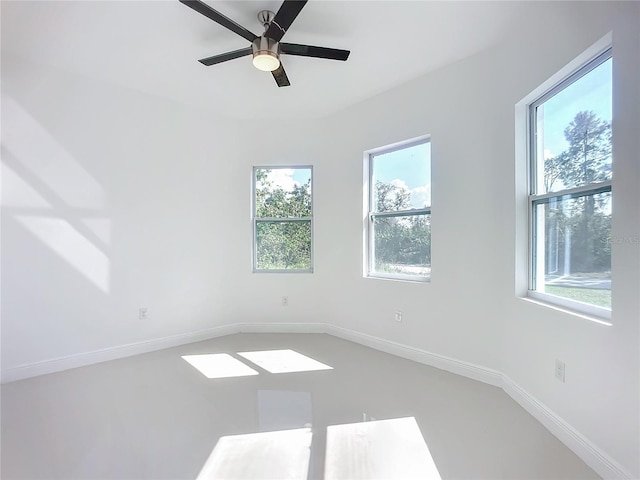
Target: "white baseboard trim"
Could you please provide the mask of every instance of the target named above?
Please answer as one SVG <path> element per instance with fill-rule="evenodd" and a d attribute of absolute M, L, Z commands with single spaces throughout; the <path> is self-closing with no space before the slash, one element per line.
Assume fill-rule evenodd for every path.
<path fill-rule="evenodd" d="M 329 325 L 320 323 L 242 323 L 238 325 L 238 332 L 243 333 L 327 333 Z"/>
<path fill-rule="evenodd" d="M 318 323 L 239 323 L 115 347 L 8 368 L 2 370 L 2 383 L 10 382 L 140 354 L 237 333 L 324 333 L 387 353 L 411 360 L 501 388 L 513 399 L 526 410 L 597 473 L 605 479 L 634 479 L 633 475 L 564 420 L 510 379 L 498 371 L 363 333 L 328 324 Z"/>
<path fill-rule="evenodd" d="M 214 327 L 209 329 L 144 341 L 78 354 L 2 369 L 1 378 L 1 383 L 7 383 L 15 381 L 89 365 L 164 349 L 177 346 L 227 335 L 239 332 L 237 324 L 228 326 Z"/>
<path fill-rule="evenodd" d="M 502 374 L 495 370 L 420 349 L 340 327 L 327 325 L 327 333 L 377 350 L 411 360 L 492 385 L 502 387 Z"/>
<path fill-rule="evenodd" d="M 508 377 L 503 374 L 503 390 L 515 401 L 541 423 L 555 436 L 599 475 L 604 479 L 635 479 L 632 474 L 559 416 L 542 403 L 532 396 Z"/>

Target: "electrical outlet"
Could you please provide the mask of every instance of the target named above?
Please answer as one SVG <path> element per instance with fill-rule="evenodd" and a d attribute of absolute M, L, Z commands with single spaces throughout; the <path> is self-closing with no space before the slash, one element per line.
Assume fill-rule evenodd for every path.
<path fill-rule="evenodd" d="M 395 313 L 395 317 L 394 317 L 396 322 L 402 322 L 402 311 L 396 311 Z"/>
<path fill-rule="evenodd" d="M 376 418 L 372 417 L 374 416 L 369 415 L 365 412 L 363 412 L 363 422 L 374 421 L 376 421 Z"/>
<path fill-rule="evenodd" d="M 282 296 L 282 305 L 283 307 L 287 307 L 289 304 L 288 296 Z"/>
<path fill-rule="evenodd" d="M 565 364 L 562 360 L 556 359 L 555 366 L 555 378 L 564 383 L 565 381 Z"/>
<path fill-rule="evenodd" d="M 143 320 L 148 318 L 148 309 L 145 307 L 140 307 L 139 310 L 139 319 Z"/>

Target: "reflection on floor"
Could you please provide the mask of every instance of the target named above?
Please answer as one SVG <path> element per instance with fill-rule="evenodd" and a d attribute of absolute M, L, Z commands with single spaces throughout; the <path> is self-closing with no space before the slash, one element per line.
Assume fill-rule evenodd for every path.
<path fill-rule="evenodd" d="M 255 479 L 264 478 L 284 480 L 303 480 L 307 478 L 310 454 L 312 432 L 310 428 L 228 436 L 222 437 L 217 443 L 214 449 L 197 478 L 198 480 L 219 479 Z"/>
<path fill-rule="evenodd" d="M 402 418 L 340 425 L 328 427 L 327 445 L 325 465 L 325 480 L 358 479 L 393 479 L 440 480 L 440 475 L 414 417 Z"/>
<path fill-rule="evenodd" d="M 487 385 L 325 335 L 317 334 L 239 334 L 3 385 L 2 392 L 2 478 L 192 479 L 197 478 L 293 478 L 413 478 L 534 479 L 587 479 L 599 477 L 499 388 Z M 279 369 L 239 353 L 289 351 L 306 358 L 307 366 L 319 362 L 326 369 L 273 373 Z M 190 364 L 194 359 L 216 358 L 237 366 L 236 361 L 259 374 L 209 379 Z M 275 362 L 290 367 L 291 353 L 288 360 Z"/>

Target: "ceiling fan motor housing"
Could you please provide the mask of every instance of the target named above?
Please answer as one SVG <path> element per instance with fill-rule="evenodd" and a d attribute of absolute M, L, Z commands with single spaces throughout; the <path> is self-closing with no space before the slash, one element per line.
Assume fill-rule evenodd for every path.
<path fill-rule="evenodd" d="M 278 68 L 279 64 L 279 43 L 272 39 L 262 36 L 257 38 L 252 42 L 253 60 L 254 66 L 261 70 L 268 71 L 272 71 Z"/>
<path fill-rule="evenodd" d="M 274 18 L 275 16 L 274 12 L 267 10 L 263 10 L 258 13 L 258 18 L 259 22 L 263 25 L 265 32 L 269 26 Z"/>

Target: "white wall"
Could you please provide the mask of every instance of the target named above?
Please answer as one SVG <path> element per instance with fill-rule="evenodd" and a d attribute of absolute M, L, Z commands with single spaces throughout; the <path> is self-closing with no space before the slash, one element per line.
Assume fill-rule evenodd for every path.
<path fill-rule="evenodd" d="M 586 446 L 592 459 L 603 453 L 601 472 L 639 477 L 639 329 L 640 259 L 639 232 L 638 153 L 639 57 L 638 3 L 536 3 L 531 6 L 531 23 L 520 27 L 523 32 L 492 49 L 428 75 L 306 127 L 283 125 L 285 141 L 274 148 L 248 147 L 243 175 L 247 176 L 252 163 L 307 163 L 311 158 L 315 165 L 316 273 L 309 277 L 290 277 L 237 275 L 241 286 L 261 293 L 251 296 L 258 304 L 238 304 L 235 311 L 245 321 L 270 320 L 300 322 L 329 322 L 348 329 L 503 372 L 512 392 L 524 392 L 530 405 L 538 403 L 561 424 L 577 451 Z M 613 326 L 608 327 L 520 299 L 526 280 L 526 210 L 522 208 L 527 183 L 515 161 L 515 104 L 609 32 L 613 31 L 615 84 L 614 115 L 614 238 L 633 240 L 613 245 Z M 433 257 L 432 283 L 420 284 L 362 278 L 362 161 L 363 151 L 425 134 L 432 135 Z M 566 384 L 554 379 L 555 358 L 566 361 Z M 245 224 L 238 251 L 238 255 L 249 247 L 250 223 Z M 292 306 L 285 310 L 279 305 L 279 297 L 288 293 Z M 392 321 L 396 308 L 404 312 L 402 324 Z M 537 35 L 535 26 L 545 26 Z"/>
<path fill-rule="evenodd" d="M 614 91 L 613 106 L 613 192 L 614 212 L 612 234 L 612 326 L 604 326 L 510 296 L 506 302 L 504 319 L 505 347 L 503 372 L 515 382 L 614 458 L 634 478 L 640 477 L 640 206 L 640 140 L 640 4 L 633 2 L 604 10 L 593 8 L 589 31 L 574 33 L 569 42 L 553 55 L 552 62 L 561 61 L 566 56 L 565 64 L 608 30 L 612 30 Z M 513 203 L 510 214 L 517 218 L 515 231 L 517 241 L 526 235 L 523 218 L 526 213 L 522 204 Z M 510 270 L 524 273 L 523 263 L 527 253 L 518 248 L 508 265 Z M 566 383 L 560 383 L 552 376 L 555 359 L 566 361 Z M 536 47 L 538 57 L 547 57 L 554 49 L 553 39 L 543 38 Z M 515 174 L 520 183 L 516 193 L 522 195 L 524 171 Z M 569 6 L 560 21 L 575 14 Z M 516 291 L 522 286 L 520 273 L 517 277 Z M 543 74 L 549 76 L 553 71 L 544 70 Z"/>
<path fill-rule="evenodd" d="M 293 121 L 279 120 L 271 123 L 248 121 L 242 122 L 243 138 L 239 145 L 239 159 L 230 177 L 230 182 L 239 187 L 232 202 L 238 209 L 228 225 L 230 233 L 234 239 L 228 253 L 229 261 L 234 266 L 229 269 L 229 318 L 242 323 L 328 323 L 330 308 L 323 290 L 335 273 L 328 270 L 323 256 L 333 247 L 322 240 L 323 235 L 332 228 L 320 214 L 322 198 L 332 186 L 326 179 L 327 172 L 323 165 L 326 158 L 321 139 L 315 135 L 320 127 L 317 120 L 299 120 Z M 313 274 L 288 274 L 252 273 L 252 242 L 251 195 L 253 167 L 258 165 L 266 166 L 285 165 L 313 165 L 314 232 L 316 241 L 314 245 L 315 269 Z M 289 307 L 282 307 L 282 295 L 289 298 Z"/>
<path fill-rule="evenodd" d="M 639 477 L 639 389 L 640 247 L 636 242 L 613 246 L 613 326 L 606 327 L 517 298 L 516 291 L 522 284 L 522 241 L 527 231 L 516 189 L 514 105 L 606 33 L 613 30 L 615 86 L 614 113 L 614 238 L 637 238 L 640 233 L 638 138 L 640 93 L 638 16 L 640 4 L 634 3 L 532 3 L 530 24 L 517 27 L 518 34 L 492 49 L 415 80 L 323 120 L 280 122 L 266 127 L 258 122 L 224 122 L 210 115 L 56 71 L 3 60 L 3 161 L 32 188 L 32 204 L 8 206 L 3 210 L 2 255 L 2 368 L 234 323 L 327 323 L 503 372 L 510 381 L 541 402 L 611 458 L 617 468 L 631 477 Z M 433 221 L 433 268 L 431 284 L 362 279 L 362 151 L 425 134 L 432 135 Z M 262 164 L 314 164 L 315 270 L 314 275 L 255 275 L 251 273 L 251 166 Z M 108 258 L 108 290 L 99 287 L 21 223 L 20 215 L 60 219 L 105 254 L 87 258 Z M 68 185 L 47 185 L 50 168 L 38 173 L 41 162 L 76 171 Z M 24 114 L 35 120 L 19 130 L 15 143 L 6 143 L 7 119 Z M 107 242 L 82 222 L 87 216 L 103 217 L 111 228 Z M 555 358 L 567 362 L 566 384 L 553 379 Z M 152 317 L 146 322 L 137 321 L 137 307 L 148 306 Z M 77 205 L 66 200 L 62 191 L 84 199 Z M 396 309 L 403 310 L 403 323 L 392 321 Z M 14 151 L 22 146 L 36 150 L 31 156 Z M 289 308 L 280 306 L 281 295 L 289 295 Z"/>
<path fill-rule="evenodd" d="M 217 120 L 210 114 L 187 109 L 169 102 L 84 78 L 2 57 L 2 163 L 3 167 L 2 256 L 2 369 L 213 327 L 226 297 L 227 248 L 234 240 L 228 233 L 229 218 L 236 214 L 227 200 L 234 186 L 226 180 L 237 158 L 238 127 L 233 122 Z M 150 316 L 145 322 L 138 319 L 138 307 L 148 307 Z"/>

